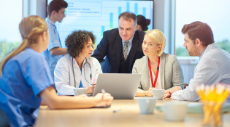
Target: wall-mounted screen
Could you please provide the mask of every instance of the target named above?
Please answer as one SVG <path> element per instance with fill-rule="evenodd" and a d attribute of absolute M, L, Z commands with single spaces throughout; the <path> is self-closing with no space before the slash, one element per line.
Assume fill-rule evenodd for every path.
<path fill-rule="evenodd" d="M 147 29 L 152 29 L 153 27 L 153 0 L 137 0 L 139 1 L 133 0 L 99 0 L 64 0 L 68 3 L 68 7 L 65 12 L 66 16 L 61 23 L 56 22 L 57 29 L 59 33 L 61 42 L 62 42 L 62 46 L 65 47 L 64 43 L 66 38 L 72 31 L 77 30 L 86 30 L 90 31 L 95 35 L 96 39 L 96 44 L 98 44 L 103 36 L 103 32 L 118 27 L 118 17 L 122 12 L 126 11 L 130 11 L 136 14 L 137 15 L 142 15 L 146 17 L 146 19 L 150 19 L 150 24 Z M 48 0 L 47 5 L 52 1 L 53 0 Z"/>

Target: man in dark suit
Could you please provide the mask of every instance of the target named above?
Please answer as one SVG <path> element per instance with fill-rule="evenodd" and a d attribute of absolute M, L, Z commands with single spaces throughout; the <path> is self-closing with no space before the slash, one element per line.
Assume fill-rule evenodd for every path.
<path fill-rule="evenodd" d="M 99 63 L 100 61 L 101 63 L 106 55 L 105 61 L 102 67 L 103 74 L 104 73 L 130 73 L 132 72 L 132 68 L 135 61 L 135 60 L 140 58 L 144 55 L 142 49 L 142 44 L 144 36 L 145 33 L 141 31 L 137 30 L 136 25 L 137 27 L 137 19 L 135 14 L 130 12 L 125 12 L 119 15 L 119 28 L 117 28 L 107 31 L 105 31 L 102 39 L 100 43 L 101 44 L 98 44 L 97 48 L 92 56 L 98 59 Z"/>

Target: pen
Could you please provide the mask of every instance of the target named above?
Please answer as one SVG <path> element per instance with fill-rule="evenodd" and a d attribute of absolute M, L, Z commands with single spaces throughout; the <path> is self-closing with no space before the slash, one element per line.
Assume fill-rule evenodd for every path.
<path fill-rule="evenodd" d="M 96 80 L 95 77 L 92 81 L 91 85 L 96 85 Z"/>
<path fill-rule="evenodd" d="M 112 111 L 115 113 L 121 111 L 121 109 L 117 109 Z"/>
<path fill-rule="evenodd" d="M 105 91 L 104 89 L 101 89 L 101 91 L 103 95 L 102 96 L 102 101 L 103 99 L 103 98 Z"/>

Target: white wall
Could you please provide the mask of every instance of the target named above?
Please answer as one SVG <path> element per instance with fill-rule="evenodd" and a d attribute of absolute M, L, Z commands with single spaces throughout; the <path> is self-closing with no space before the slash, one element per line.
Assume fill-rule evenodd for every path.
<path fill-rule="evenodd" d="M 174 34 L 175 23 L 174 19 L 175 20 L 174 16 L 175 14 L 174 7 L 175 9 L 175 0 L 154 0 L 154 21 L 153 28 L 161 30 L 164 34 L 166 38 L 166 46 L 164 51 L 167 53 L 174 54 L 175 54 Z"/>
<path fill-rule="evenodd" d="M 154 19 L 153 27 L 154 29 L 158 29 L 162 31 L 163 33 L 164 29 L 164 8 L 165 0 L 154 0 L 154 10 L 153 8 L 154 15 L 153 19 Z"/>
<path fill-rule="evenodd" d="M 42 18 L 46 18 L 46 3 L 47 5 L 46 0 L 37 0 L 37 5 L 36 12 L 37 10 L 37 15 L 41 16 Z"/>
<path fill-rule="evenodd" d="M 23 17 L 26 17 L 32 15 L 37 15 L 43 18 L 47 17 L 46 16 L 46 0 L 24 0 L 23 3 L 24 8 L 23 9 Z"/>

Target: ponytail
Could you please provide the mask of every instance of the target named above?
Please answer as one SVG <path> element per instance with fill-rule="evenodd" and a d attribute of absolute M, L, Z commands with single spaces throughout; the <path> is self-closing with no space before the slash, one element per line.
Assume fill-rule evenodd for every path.
<path fill-rule="evenodd" d="M 23 18 L 19 25 L 20 32 L 23 39 L 23 41 L 20 46 L 15 49 L 11 52 L 6 55 L 0 62 L 0 76 L 1 78 L 4 66 L 7 62 L 10 59 L 22 51 L 26 48 L 28 44 L 35 43 L 36 43 L 38 36 L 44 32 L 48 30 L 48 27 L 45 21 L 45 20 L 38 16 L 28 16 L 30 17 Z"/>
<path fill-rule="evenodd" d="M 1 60 L 0 65 L 0 78 L 2 75 L 3 68 L 6 62 L 13 57 L 26 48 L 28 41 L 28 39 L 24 39 L 24 40 L 21 45 L 11 52 L 9 53 Z"/>

